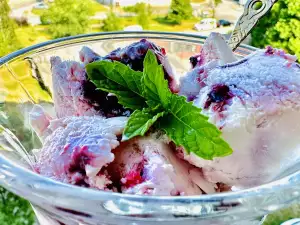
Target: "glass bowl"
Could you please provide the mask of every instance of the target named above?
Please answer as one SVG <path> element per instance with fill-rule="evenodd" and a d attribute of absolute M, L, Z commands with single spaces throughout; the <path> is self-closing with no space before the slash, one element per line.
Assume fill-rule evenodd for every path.
<path fill-rule="evenodd" d="M 78 53 L 82 46 L 89 46 L 101 55 L 143 38 L 147 38 L 166 49 L 171 63 L 177 72 L 181 74 L 190 68 L 189 57 L 199 52 L 205 38 L 197 35 L 174 33 L 150 32 L 115 32 L 113 33 L 100 33 L 64 38 L 40 44 L 20 50 L 0 59 L 0 184 L 12 192 L 30 201 L 41 225 L 144 225 L 203 224 L 216 224 L 220 225 L 233 224 L 259 224 L 264 215 L 299 201 L 300 195 L 300 173 L 297 167 L 288 171 L 273 182 L 257 187 L 240 191 L 209 195 L 178 197 L 158 197 L 130 195 L 98 191 L 65 184 L 43 177 L 33 172 L 30 163 L 30 151 L 41 146 L 39 140 L 31 129 L 28 120 L 28 113 L 35 102 L 44 106 L 51 115 L 53 111 L 50 65 L 50 57 L 58 55 L 65 60 L 78 60 Z M 249 46 L 241 46 L 235 52 L 238 57 L 244 57 L 256 49 Z"/>

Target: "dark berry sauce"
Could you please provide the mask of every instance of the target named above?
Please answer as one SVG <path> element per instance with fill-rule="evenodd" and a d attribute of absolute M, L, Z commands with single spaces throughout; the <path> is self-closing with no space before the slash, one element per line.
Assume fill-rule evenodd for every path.
<path fill-rule="evenodd" d="M 215 111 L 220 111 L 222 110 L 224 105 L 227 104 L 228 100 L 230 100 L 234 96 L 227 85 L 222 84 L 218 84 L 213 86 L 211 91 L 208 94 L 208 98 L 205 104 L 204 108 L 206 109 L 210 107 L 212 103 L 219 103 L 213 107 Z"/>
<path fill-rule="evenodd" d="M 107 60 L 118 61 L 124 64 L 129 66 L 132 69 L 136 71 L 143 71 L 143 62 L 147 52 L 149 49 L 152 50 L 156 54 L 158 63 L 161 64 L 160 57 L 164 57 L 166 54 L 165 49 L 157 46 L 153 43 L 145 39 L 141 39 L 139 42 L 135 42 L 124 48 L 123 49 L 119 48 L 113 51 L 102 59 Z M 170 73 L 169 75 L 165 69 L 164 68 L 165 77 L 169 82 L 173 81 L 172 76 Z"/>
<path fill-rule="evenodd" d="M 266 55 L 273 55 L 275 52 L 275 48 L 274 50 L 271 46 L 267 46 L 265 52 Z"/>
<path fill-rule="evenodd" d="M 117 97 L 113 96 L 108 96 L 108 93 L 100 90 L 96 90 L 96 86 L 91 82 L 86 80 L 83 84 L 83 91 L 84 97 L 88 102 L 91 105 L 98 111 L 100 111 L 107 117 L 111 117 L 120 116 L 124 115 L 127 110 L 129 109 L 125 109 L 122 105 L 118 103 L 118 101 Z"/>
<path fill-rule="evenodd" d="M 69 172 L 72 174 L 78 173 L 79 175 L 74 182 L 75 182 L 75 185 L 86 187 L 89 187 L 89 184 L 86 183 L 84 179 L 85 179 L 86 175 L 85 167 L 88 163 L 89 165 L 90 160 L 94 157 L 93 154 L 88 151 L 87 146 L 82 146 L 84 147 L 74 149 L 74 151 L 71 157 L 72 161 L 69 167 Z"/>
<path fill-rule="evenodd" d="M 198 62 L 198 57 L 200 56 L 191 56 L 189 59 L 189 60 L 193 69 L 194 68 L 197 66 Z"/>
<path fill-rule="evenodd" d="M 86 147 L 79 148 L 79 147 L 74 149 L 74 151 L 71 157 L 72 161 L 71 166 L 70 164 L 69 172 L 76 172 L 85 173 L 85 167 L 90 161 L 93 156 L 90 152 L 89 154 L 87 147 L 85 146 Z"/>
<path fill-rule="evenodd" d="M 164 57 L 166 53 L 164 49 L 157 46 L 153 43 L 144 39 L 143 39 L 138 42 L 133 43 L 128 46 L 124 48 L 119 48 L 113 51 L 107 55 L 103 57 L 95 57 L 94 61 L 104 60 L 117 61 L 129 66 L 132 69 L 136 71 L 143 71 L 143 62 L 147 52 L 150 48 L 156 54 L 157 58 L 159 64 L 161 64 L 160 57 Z M 92 105 L 95 109 L 100 111 L 107 117 L 111 117 L 124 115 L 128 110 L 118 103 L 117 97 L 113 96 L 108 96 L 108 93 L 100 90 L 96 90 L 96 86 L 90 81 L 83 82 L 83 92 L 84 96 L 90 105 Z M 164 68 L 165 79 L 168 80 L 170 89 L 173 90 L 172 85 L 174 81 L 172 74 L 168 74 Z"/>
<path fill-rule="evenodd" d="M 193 95 L 189 95 L 187 98 L 187 101 L 190 102 L 195 100 L 197 96 Z"/>

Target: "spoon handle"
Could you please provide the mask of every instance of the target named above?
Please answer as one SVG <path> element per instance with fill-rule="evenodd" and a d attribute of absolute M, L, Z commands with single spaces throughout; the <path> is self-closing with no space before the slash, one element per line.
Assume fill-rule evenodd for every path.
<path fill-rule="evenodd" d="M 248 0 L 244 7 L 244 11 L 243 13 L 238 20 L 232 33 L 231 36 L 228 41 L 228 44 L 231 48 L 234 51 L 240 44 L 248 35 L 257 23 L 259 19 L 263 17 L 267 12 L 269 12 L 277 0 Z M 261 2 L 261 6 L 260 8 L 256 8 L 254 7 Z"/>

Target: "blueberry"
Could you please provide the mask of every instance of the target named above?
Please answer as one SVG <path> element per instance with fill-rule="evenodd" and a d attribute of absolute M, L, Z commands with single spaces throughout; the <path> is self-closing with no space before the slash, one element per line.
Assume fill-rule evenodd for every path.
<path fill-rule="evenodd" d="M 230 90 L 228 86 L 226 85 L 216 85 L 208 95 L 209 99 L 210 97 L 211 102 L 215 102 L 216 103 L 221 102 L 229 98 L 231 98 L 228 93 L 229 93 Z"/>
<path fill-rule="evenodd" d="M 211 91 L 208 94 L 208 98 L 205 104 L 204 108 L 206 109 L 213 103 L 218 103 L 222 106 L 226 104 L 228 100 L 229 100 L 234 96 L 227 85 L 222 84 L 218 84 L 213 86 Z M 219 106 L 220 110 L 223 108 Z"/>

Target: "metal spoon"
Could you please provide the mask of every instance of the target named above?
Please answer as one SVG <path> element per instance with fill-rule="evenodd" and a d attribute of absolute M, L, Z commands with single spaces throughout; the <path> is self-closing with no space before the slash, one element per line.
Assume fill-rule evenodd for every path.
<path fill-rule="evenodd" d="M 248 35 L 255 26 L 260 18 L 262 18 L 266 13 L 270 11 L 273 6 L 277 1 L 278 0 L 248 0 L 244 7 L 244 11 L 243 13 L 238 20 L 232 33 L 231 36 L 228 41 L 228 44 L 232 49 L 234 51 Z M 261 3 L 261 7 L 257 9 L 254 8 L 257 3 Z"/>

